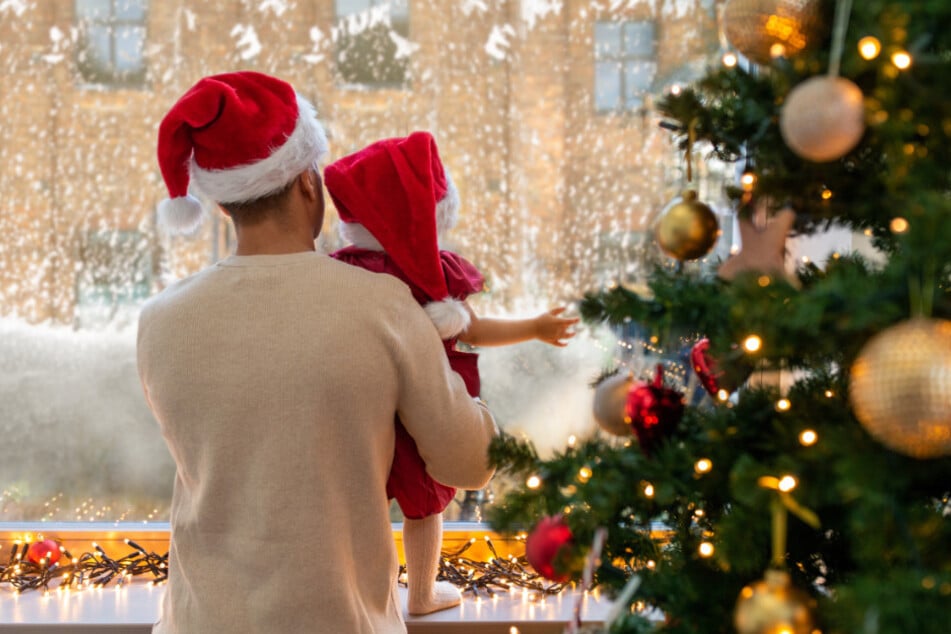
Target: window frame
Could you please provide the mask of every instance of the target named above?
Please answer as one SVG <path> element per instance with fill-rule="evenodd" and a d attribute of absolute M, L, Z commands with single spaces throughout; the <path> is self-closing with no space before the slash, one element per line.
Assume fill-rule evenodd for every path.
<path fill-rule="evenodd" d="M 624 20 L 595 20 L 592 24 L 593 76 L 592 81 L 593 109 L 597 115 L 623 114 L 638 113 L 645 108 L 645 98 L 652 93 L 651 86 L 656 79 L 658 67 L 657 57 L 658 49 L 657 19 L 626 19 Z M 617 65 L 615 72 L 618 80 L 618 96 L 613 106 L 602 106 L 599 102 L 599 65 L 613 63 Z M 628 69 L 634 64 L 646 64 L 650 66 L 650 78 L 645 88 L 637 93 L 638 104 L 629 104 L 632 97 L 628 95 Z M 649 44 L 649 53 L 629 52 L 627 44 L 627 28 L 631 25 L 646 25 L 650 27 L 651 40 Z M 602 50 L 602 43 L 598 38 L 599 27 L 616 26 L 619 33 L 617 54 L 606 53 Z"/>
<path fill-rule="evenodd" d="M 105 17 L 90 17 L 82 14 L 80 6 L 81 0 L 73 0 L 74 23 L 79 33 L 79 42 L 75 59 L 77 75 L 81 86 L 118 89 L 142 89 L 147 88 L 148 62 L 145 50 L 149 35 L 148 22 L 149 24 L 150 0 L 109 0 L 109 14 Z M 133 71 L 120 71 L 117 66 L 118 44 L 116 29 L 120 27 L 142 28 L 142 45 L 139 58 L 141 69 Z M 97 75 L 87 74 L 83 66 L 88 63 L 80 58 L 94 47 L 86 45 L 89 27 L 98 28 L 105 27 L 108 33 L 109 49 L 109 59 L 96 69 Z M 117 2 L 136 2 L 141 5 L 142 15 L 139 19 L 117 17 Z"/>

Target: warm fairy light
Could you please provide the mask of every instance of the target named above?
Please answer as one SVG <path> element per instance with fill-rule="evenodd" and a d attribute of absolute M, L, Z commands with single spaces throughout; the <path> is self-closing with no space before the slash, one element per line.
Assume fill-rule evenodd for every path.
<path fill-rule="evenodd" d="M 585 466 L 579 469 L 578 476 L 578 480 L 582 483 L 586 483 L 591 478 L 593 474 L 592 470 L 589 467 Z"/>
<path fill-rule="evenodd" d="M 905 218 L 901 217 L 896 217 L 891 220 L 890 225 L 890 229 L 892 233 L 899 234 L 905 233 L 909 227 L 909 223 Z"/>
<path fill-rule="evenodd" d="M 823 188 L 820 195 L 823 200 L 830 200 L 833 196 L 833 192 L 829 189 L 825 187 L 823 187 Z"/>
<path fill-rule="evenodd" d="M 801 260 L 803 264 L 809 264 L 811 260 L 810 259 L 808 256 L 802 256 Z"/>
<path fill-rule="evenodd" d="M 873 236 L 873 232 L 870 228 L 866 228 L 863 232 L 863 233 L 866 237 L 870 237 Z"/>
<path fill-rule="evenodd" d="M 679 84 L 675 84 L 670 87 L 670 94 L 676 96 L 681 94 L 682 90 L 681 86 Z"/>
<path fill-rule="evenodd" d="M 910 67 L 912 63 L 912 57 L 907 51 L 898 51 L 892 55 L 891 60 L 894 66 L 901 70 L 904 70 Z"/>
<path fill-rule="evenodd" d="M 651 570 L 655 569 L 657 563 L 653 560 L 648 560 L 646 564 L 646 567 Z"/>
<path fill-rule="evenodd" d="M 577 442 L 577 438 L 574 434 L 568 436 L 567 444 L 569 448 L 574 448 Z"/>
<path fill-rule="evenodd" d="M 723 389 L 719 389 L 717 393 L 717 398 L 721 401 L 727 401 L 729 398 L 730 394 L 727 390 Z"/>
<path fill-rule="evenodd" d="M 771 283 L 771 278 L 768 274 L 759 276 L 757 281 L 759 286 L 764 288 L 769 286 Z"/>
<path fill-rule="evenodd" d="M 740 182 L 743 190 L 748 192 L 753 190 L 757 181 L 756 175 L 752 172 L 746 171 L 748 172 L 743 173 L 740 179 Z"/>
<path fill-rule="evenodd" d="M 714 553 L 714 545 L 709 542 L 702 542 L 699 546 L 698 551 L 701 556 L 706 558 L 711 557 Z"/>
<path fill-rule="evenodd" d="M 707 458 L 702 458 L 697 460 L 694 466 L 695 472 L 698 474 L 704 474 L 709 473 L 712 469 L 713 464 L 711 460 Z"/>
<path fill-rule="evenodd" d="M 808 429 L 801 432 L 799 436 L 799 442 L 804 446 L 811 446 L 817 442 L 818 436 L 814 430 Z"/>
<path fill-rule="evenodd" d="M 747 352 L 754 353 L 760 350 L 762 346 L 762 341 L 760 337 L 754 334 L 755 335 L 749 335 L 743 342 L 743 347 Z"/>
<path fill-rule="evenodd" d="M 698 518 L 702 518 L 705 514 L 703 510 L 704 509 L 696 509 L 694 512 L 694 516 Z"/>
<path fill-rule="evenodd" d="M 734 255 L 738 253 L 739 253 L 740 249 L 739 245 L 731 245 L 730 250 L 730 254 Z"/>
<path fill-rule="evenodd" d="M 827 398 L 831 398 L 835 396 L 835 394 L 833 390 L 825 390 L 824 395 Z"/>
<path fill-rule="evenodd" d="M 536 475 L 532 475 L 527 479 L 526 486 L 530 489 L 536 489 L 540 487 L 541 483 L 541 478 Z"/>
<path fill-rule="evenodd" d="M 722 61 L 723 65 L 729 68 L 735 67 L 738 63 L 738 58 L 736 54 L 732 52 L 726 52 L 722 57 Z"/>
<path fill-rule="evenodd" d="M 654 496 L 654 489 L 653 485 L 649 483 L 645 483 L 643 490 L 646 497 L 651 498 Z"/>
<path fill-rule="evenodd" d="M 865 36 L 858 41 L 858 49 L 861 56 L 866 60 L 873 60 L 878 56 L 881 50 L 881 44 L 879 40 L 873 36 Z"/>
<path fill-rule="evenodd" d="M 520 630 L 517 627 L 513 626 L 509 628 L 509 634 L 520 634 Z"/>
<path fill-rule="evenodd" d="M 790 475 L 786 475 L 779 480 L 778 487 L 780 491 L 785 492 L 789 492 L 796 488 L 798 483 L 795 477 Z"/>
<path fill-rule="evenodd" d="M 791 403 L 787 398 L 783 398 L 776 402 L 776 409 L 781 412 L 790 410 Z"/>
<path fill-rule="evenodd" d="M 769 54 L 771 58 L 775 59 L 780 57 L 784 57 L 786 53 L 786 49 L 784 45 L 780 43 L 774 43 L 770 48 Z"/>

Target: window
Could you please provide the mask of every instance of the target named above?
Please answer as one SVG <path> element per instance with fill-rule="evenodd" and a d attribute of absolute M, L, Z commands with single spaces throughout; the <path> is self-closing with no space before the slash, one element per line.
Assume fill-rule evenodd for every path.
<path fill-rule="evenodd" d="M 76 21 L 80 35 L 80 41 L 77 58 L 77 65 L 83 81 L 93 84 L 125 86 L 135 86 L 143 84 L 146 72 L 144 53 L 148 0 L 76 0 Z"/>
<path fill-rule="evenodd" d="M 380 88 L 405 86 L 408 80 L 409 44 L 407 40 L 409 33 L 409 12 L 407 0 L 335 0 L 337 22 L 334 28 L 336 70 L 341 83 Z"/>
<path fill-rule="evenodd" d="M 657 69 L 655 54 L 656 38 L 654 21 L 605 22 L 596 22 L 594 27 L 595 53 L 595 82 L 594 91 L 595 107 L 598 112 L 617 112 L 637 110 L 643 106 L 645 94 L 649 92 Z"/>
<path fill-rule="evenodd" d="M 87 234 L 80 247 L 76 286 L 76 325 L 80 327 L 100 327 L 110 324 L 134 324 L 140 306 L 151 293 L 153 266 L 151 243 L 149 237 L 139 231 L 95 231 Z"/>

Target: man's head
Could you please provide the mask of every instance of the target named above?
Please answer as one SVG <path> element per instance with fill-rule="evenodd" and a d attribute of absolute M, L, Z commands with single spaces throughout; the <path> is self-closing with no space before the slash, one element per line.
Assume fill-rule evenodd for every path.
<path fill-rule="evenodd" d="M 201 204 L 188 193 L 189 187 L 221 205 L 239 222 L 259 217 L 262 209 L 269 214 L 279 207 L 296 182 L 319 174 L 317 164 L 327 151 L 326 137 L 312 105 L 284 81 L 261 73 L 242 71 L 203 78 L 176 102 L 159 126 L 158 161 L 171 198 L 159 204 L 160 223 L 173 232 L 191 233 L 201 224 Z"/>

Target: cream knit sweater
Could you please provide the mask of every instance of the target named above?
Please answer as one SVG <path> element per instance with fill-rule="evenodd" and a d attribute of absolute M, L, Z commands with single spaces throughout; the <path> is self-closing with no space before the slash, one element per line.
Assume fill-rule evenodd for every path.
<path fill-rule="evenodd" d="M 171 509 L 170 576 L 156 633 L 214 634 L 267 633 L 385 634 L 405 631 L 396 591 L 397 562 L 385 491 L 394 445 L 394 416 L 396 412 L 416 442 L 432 476 L 447 485 L 470 489 L 482 488 L 493 474 L 486 464 L 486 448 L 497 430 L 488 411 L 467 396 L 462 380 L 450 370 L 437 332 L 403 283 L 390 276 L 373 274 L 311 252 L 268 256 L 233 256 L 167 289 L 149 301 L 141 314 L 138 335 L 138 369 L 148 400 L 177 465 Z"/>

